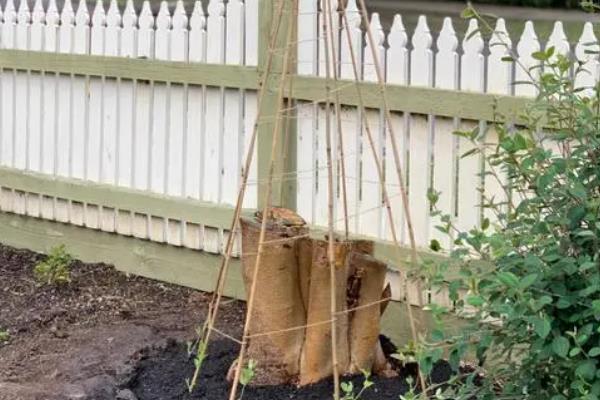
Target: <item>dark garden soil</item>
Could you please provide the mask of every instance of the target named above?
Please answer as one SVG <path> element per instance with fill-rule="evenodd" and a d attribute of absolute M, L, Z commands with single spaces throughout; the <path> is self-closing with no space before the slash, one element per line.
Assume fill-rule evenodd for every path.
<path fill-rule="evenodd" d="M 193 363 L 188 359 L 186 346 L 173 342 L 159 349 L 148 349 L 143 356 L 130 387 L 139 400 L 211 399 L 218 400 L 228 400 L 230 385 L 224 378 L 240 347 L 231 341 L 217 340 L 211 346 L 211 353 L 204 362 L 198 388 L 190 395 L 181 383 L 193 373 Z M 300 399 L 305 400 L 319 400 L 330 399 L 332 395 L 332 382 L 328 380 L 317 384 L 300 388 L 293 386 L 269 386 L 249 387 L 244 390 L 243 399 L 276 400 Z M 375 384 L 363 393 L 361 400 L 398 400 L 400 394 L 406 393 L 408 386 L 404 378 L 387 378 L 371 377 Z M 446 363 L 440 363 L 433 369 L 432 382 L 443 382 L 450 377 L 450 368 Z M 361 389 L 364 379 L 361 375 L 353 378 L 341 378 L 345 381 L 352 380 L 356 392 Z"/>
<path fill-rule="evenodd" d="M 224 377 L 238 351 L 237 343 L 218 338 L 211 344 L 208 357 L 205 361 L 198 389 L 190 396 L 184 381 L 192 375 L 193 364 L 188 356 L 186 342 L 193 339 L 196 326 L 203 320 L 210 297 L 206 293 L 124 274 L 107 265 L 76 262 L 71 266 L 71 282 L 57 287 L 38 285 L 33 275 L 33 267 L 45 256 L 0 245 L 0 400 L 66 400 L 70 399 L 113 400 L 227 399 L 229 384 Z M 278 400 L 289 399 L 327 399 L 331 397 L 331 382 L 324 382 L 301 389 L 289 386 L 246 388 L 244 399 Z M 374 378 L 375 384 L 361 399 L 395 400 L 408 389 L 404 378 Z M 228 299 L 223 305 L 217 328 L 234 336 L 240 335 L 244 311 L 243 303 Z M 441 381 L 448 378 L 449 370 L 444 364 L 434 368 L 432 381 Z M 362 387 L 362 377 L 355 377 L 355 387 Z M 8 341 L 2 342 L 2 332 L 8 332 Z M 394 349 L 386 342 L 388 352 Z M 405 376 L 412 371 L 400 371 Z"/>

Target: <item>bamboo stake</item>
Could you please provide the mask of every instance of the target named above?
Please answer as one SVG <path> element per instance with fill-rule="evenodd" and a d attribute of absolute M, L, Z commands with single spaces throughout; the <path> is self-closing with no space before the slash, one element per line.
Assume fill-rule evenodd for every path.
<path fill-rule="evenodd" d="M 257 254 L 253 274 L 253 278 L 248 299 L 246 317 L 240 349 L 233 382 L 230 393 L 229 400 L 236 400 L 237 392 L 241 372 L 244 360 L 244 354 L 246 350 L 248 342 L 248 337 L 254 303 L 258 278 L 258 274 L 264 246 L 268 216 L 268 212 L 271 204 L 272 180 L 274 173 L 274 161 L 276 156 L 277 144 L 280 134 L 280 130 L 281 118 L 276 118 L 273 130 L 273 138 L 270 157 L 268 174 L 269 178 L 267 182 L 261 227 Z M 280 116 L 283 106 L 283 99 L 285 80 L 288 76 L 290 51 L 294 21 L 293 22 L 294 12 L 297 6 L 297 0 L 294 0 L 293 7 L 289 12 L 288 27 L 286 41 L 286 49 L 284 54 L 283 69 L 278 87 L 276 116 Z M 286 0 L 280 0 L 281 8 Z"/>
<path fill-rule="evenodd" d="M 283 1 L 280 3 L 276 13 L 277 15 L 276 22 L 271 28 L 271 33 L 265 70 L 260 82 L 257 103 L 257 113 L 254 120 L 253 129 L 247 153 L 244 168 L 242 171 L 242 181 L 238 193 L 234 215 L 227 242 L 223 261 L 220 267 L 215 289 L 213 293 L 198 345 L 198 352 L 207 352 L 210 337 L 217 317 L 232 254 L 234 241 L 239 227 L 239 223 L 248 180 L 248 173 L 252 164 L 255 145 L 261 114 L 262 105 L 266 91 L 266 82 L 270 75 L 273 62 L 275 39 L 278 34 L 280 28 L 283 11 Z M 195 387 L 199 374 L 200 368 L 196 367 L 194 374 L 190 383 L 190 392 Z"/>
<path fill-rule="evenodd" d="M 334 384 L 333 396 L 334 400 L 339 400 L 340 389 L 337 348 L 337 319 L 336 314 L 337 310 L 335 261 L 334 236 L 334 207 L 333 174 L 331 140 L 331 121 L 330 86 L 330 60 L 329 37 L 333 36 L 331 32 L 331 4 L 330 0 L 324 0 L 325 10 L 323 16 L 324 44 L 326 79 L 327 100 L 326 105 L 326 142 L 328 185 L 328 258 L 330 273 L 330 296 L 331 318 L 331 346 L 332 364 Z M 335 69 L 335 62 L 332 67 Z"/>
<path fill-rule="evenodd" d="M 384 182 L 384 176 L 381 163 L 377 154 L 371 130 L 367 118 L 362 119 L 375 162 L 380 183 L 382 194 L 388 217 L 391 232 L 398 259 L 401 257 L 401 250 L 393 218 L 391 206 L 388 194 Z M 401 166 L 397 151 L 395 151 L 394 157 L 396 161 L 400 190 L 404 207 L 411 245 L 411 261 L 415 267 L 417 264 L 417 260 L 416 245 L 410 214 L 406 189 L 402 175 Z M 342 12 L 342 17 L 345 28 L 353 69 L 358 98 L 361 111 L 366 117 L 366 110 L 359 83 L 359 76 L 355 52 L 353 47 L 346 13 Z M 370 37 L 370 46 L 372 49 L 374 62 L 378 73 L 378 81 L 380 78 L 380 73 L 378 61 L 378 56 L 375 51 L 374 42 L 370 29 L 370 24 L 367 17 L 363 14 L 363 20 L 366 20 L 365 24 L 367 31 L 367 36 Z M 407 298 L 406 304 L 412 338 L 415 343 L 418 341 L 418 336 L 413 313 L 412 308 Z M 386 118 L 386 123 L 395 144 L 393 128 L 391 122 L 391 118 Z M 419 370 L 419 379 L 423 388 L 425 388 L 425 380 Z M 361 6 L 364 6 L 364 1 L 362 0 Z M 386 108 L 388 103 L 383 103 Z"/>
<path fill-rule="evenodd" d="M 328 5 L 327 13 L 331 34 L 329 35 L 332 61 L 333 66 L 332 71 L 332 78 L 334 83 L 335 103 L 335 109 L 339 147 L 340 159 L 340 169 L 342 182 L 342 199 L 344 219 L 344 227 L 345 239 L 349 240 L 349 227 L 348 208 L 347 195 L 346 174 L 343 133 L 342 131 L 341 108 L 341 104 L 338 86 L 338 69 L 339 65 L 338 60 L 338 55 L 335 44 L 333 32 L 333 20 L 331 6 Z M 327 0 L 328 4 L 331 0 Z"/>

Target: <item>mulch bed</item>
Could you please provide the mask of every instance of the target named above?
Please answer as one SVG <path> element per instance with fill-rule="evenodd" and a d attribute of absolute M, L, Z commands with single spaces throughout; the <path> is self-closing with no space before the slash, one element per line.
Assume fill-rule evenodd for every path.
<path fill-rule="evenodd" d="M 140 400 L 212 399 L 225 400 L 229 398 L 230 383 L 223 379 L 233 361 L 237 356 L 240 347 L 231 341 L 217 340 L 209 348 L 210 353 L 204 363 L 198 386 L 192 395 L 180 383 L 192 375 L 194 367 L 187 354 L 187 347 L 172 341 L 165 347 L 158 349 L 147 349 L 136 371 L 136 377 L 129 386 Z M 277 400 L 299 399 L 306 400 L 320 400 L 332 398 L 332 380 L 327 380 L 316 384 L 300 388 L 293 386 L 269 386 L 247 387 L 244 392 L 244 399 Z M 361 400 L 398 400 L 400 394 L 406 393 L 409 387 L 404 378 L 389 378 L 371 377 L 375 384 L 363 393 Z M 450 377 L 451 371 L 447 363 L 439 363 L 432 373 L 432 382 L 443 382 Z M 352 381 L 356 392 L 361 388 L 364 380 L 362 376 L 341 378 L 345 381 Z"/>
<path fill-rule="evenodd" d="M 193 363 L 188 355 L 186 342 L 194 338 L 196 328 L 203 319 L 210 296 L 194 290 L 124 274 L 107 265 L 76 262 L 71 266 L 71 282 L 57 287 L 38 285 L 33 275 L 33 268 L 44 256 L 25 250 L 20 250 L 0 245 L 0 331 L 5 330 L 9 333 L 8 343 L 0 343 L 0 400 L 108 399 L 137 400 L 205 399 L 219 400 L 228 398 L 229 384 L 224 377 L 238 351 L 238 344 L 218 337 L 210 346 L 209 356 L 205 361 L 197 390 L 191 395 L 187 393 L 185 379 L 192 376 Z M 332 382 L 326 381 L 301 389 L 290 386 L 254 387 L 245 389 L 244 398 L 269 400 L 298 399 L 324 399 L 332 397 Z M 374 378 L 375 384 L 361 399 L 395 400 L 409 388 L 404 378 Z M 244 313 L 243 302 L 225 300 L 217 328 L 234 336 L 240 336 Z M 450 373 L 446 364 L 439 364 L 434 371 L 432 380 L 442 382 Z M 361 388 L 363 377 L 353 377 L 355 387 Z M 394 348 L 386 343 L 389 352 Z"/>

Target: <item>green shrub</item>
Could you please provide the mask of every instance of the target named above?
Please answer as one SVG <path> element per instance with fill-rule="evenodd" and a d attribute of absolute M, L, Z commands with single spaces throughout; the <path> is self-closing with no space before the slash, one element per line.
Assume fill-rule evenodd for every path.
<path fill-rule="evenodd" d="M 34 276 L 39 283 L 43 285 L 56 285 L 70 282 L 70 267 L 73 261 L 71 255 L 67 253 L 64 245 L 58 245 L 60 246 L 53 247 L 45 260 L 37 264 L 34 268 Z"/>
<path fill-rule="evenodd" d="M 449 283 L 451 298 L 457 301 L 458 311 L 469 316 L 470 326 L 457 336 L 438 330 L 432 332 L 429 352 L 420 356 L 420 365 L 426 369 L 446 350 L 454 367 L 468 354 L 474 354 L 486 371 L 484 379 L 476 377 L 477 370 L 458 387 L 454 387 L 453 399 L 474 396 L 479 399 L 506 398 L 563 400 L 600 398 L 600 94 L 599 88 L 576 89 L 570 73 L 572 67 L 578 72 L 579 66 L 550 49 L 532 55 L 545 65 L 539 84 L 540 93 L 536 101 L 523 113 L 524 123 L 517 126 L 507 123 L 491 124 L 499 138 L 498 145 L 486 143 L 486 131 L 457 132 L 461 137 L 472 141 L 478 150 L 465 156 L 479 156 L 485 163 L 484 179 L 499 179 L 507 190 L 508 200 L 484 198 L 484 207 L 494 215 L 493 221 L 484 218 L 481 227 L 465 232 L 456 228 L 451 217 L 432 212 L 442 220 L 439 229 L 451 235 L 454 241 L 451 257 L 460 268 L 460 277 Z M 434 204 L 439 194 L 431 191 L 430 199 Z M 467 294 L 459 301 L 459 291 Z M 484 262 L 473 262 L 474 257 Z"/>

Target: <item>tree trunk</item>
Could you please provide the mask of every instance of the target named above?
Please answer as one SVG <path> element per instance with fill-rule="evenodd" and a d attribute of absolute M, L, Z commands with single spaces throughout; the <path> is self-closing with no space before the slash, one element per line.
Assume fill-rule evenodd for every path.
<path fill-rule="evenodd" d="M 301 358 L 300 371 L 300 386 L 316 382 L 331 375 L 332 371 L 331 324 L 330 292 L 331 292 L 327 241 L 314 239 L 312 249 L 312 259 L 309 294 L 307 313 L 307 324 L 305 340 Z M 345 259 L 351 247 L 346 243 L 335 243 L 335 256 L 336 280 L 335 284 L 337 312 L 346 311 L 346 287 L 347 275 Z M 349 363 L 348 344 L 348 315 L 345 313 L 336 315 L 337 335 L 338 368 L 341 372 L 346 370 Z"/>
<path fill-rule="evenodd" d="M 387 266 L 368 254 L 353 253 L 347 261 L 360 281 L 360 287 L 356 309 L 352 314 L 352 322 L 350 328 L 350 344 L 351 356 L 350 373 L 358 373 L 362 370 L 370 370 L 374 365 L 376 358 L 376 347 L 379 343 L 381 303 L 379 303 L 384 286 Z"/>
<path fill-rule="evenodd" d="M 257 361 L 255 384 L 311 384 L 332 375 L 331 343 L 330 275 L 326 241 L 308 238 L 308 229 L 302 219 L 288 210 L 274 208 L 269 212 L 265 244 L 259 272 L 250 331 L 251 338 L 248 348 L 248 358 Z M 380 317 L 384 307 L 383 298 L 386 265 L 373 257 L 373 242 L 364 240 L 337 241 L 335 245 L 335 286 L 337 301 L 336 325 L 337 333 L 338 370 L 343 374 L 358 373 L 361 369 L 379 371 L 386 367 L 379 344 Z M 261 215 L 253 219 L 242 218 L 243 278 L 248 292 L 251 285 L 258 246 Z M 261 335 L 270 332 L 280 333 Z"/>
<path fill-rule="evenodd" d="M 255 295 L 255 305 L 250 327 L 250 335 L 277 331 L 306 324 L 306 315 L 298 281 L 298 265 L 294 237 L 305 235 L 308 231 L 306 227 L 291 227 L 269 223 L 265 238 L 268 243 L 264 247 L 258 274 Z M 299 373 L 299 359 L 304 339 L 304 330 L 300 329 L 286 332 L 272 334 L 251 339 L 248 348 L 248 359 L 253 359 L 259 362 L 260 367 L 257 371 L 256 382 L 269 383 L 287 382 L 295 378 Z M 247 293 L 249 293 L 254 271 L 261 223 L 243 218 L 241 222 L 242 231 L 243 276 Z"/>

